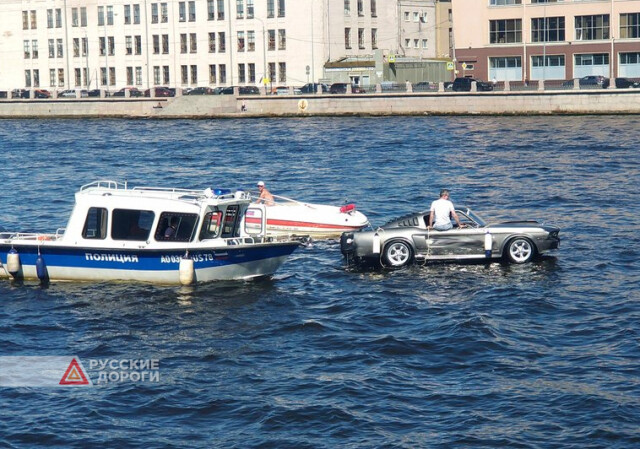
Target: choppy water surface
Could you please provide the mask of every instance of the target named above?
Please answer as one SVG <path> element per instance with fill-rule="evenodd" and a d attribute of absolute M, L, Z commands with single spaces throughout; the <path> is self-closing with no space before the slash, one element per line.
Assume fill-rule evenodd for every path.
<path fill-rule="evenodd" d="M 210 284 L 186 288 L 133 284 L 58 283 L 45 288 L 0 282 L 0 355 L 76 355 L 83 359 L 160 359 L 160 383 L 117 383 L 86 389 L 0 388 L 0 447 L 233 447 L 316 448 L 355 447 L 640 448 L 639 303 L 640 128 L 635 117 L 467 118 L 381 118 L 184 121 L 0 121 L 1 177 L 0 226 L 10 230 L 52 231 L 65 226 L 78 186 L 99 178 L 126 180 L 132 185 L 250 187 L 262 178 L 274 193 L 324 203 L 355 202 L 374 224 L 429 205 L 443 186 L 451 189 L 454 202 L 471 206 L 487 219 L 534 218 L 561 225 L 562 248 L 554 255 L 527 265 L 438 265 L 381 273 L 348 272 L 344 270 L 338 244 L 322 242 L 296 252 L 274 279 L 254 282 Z"/>

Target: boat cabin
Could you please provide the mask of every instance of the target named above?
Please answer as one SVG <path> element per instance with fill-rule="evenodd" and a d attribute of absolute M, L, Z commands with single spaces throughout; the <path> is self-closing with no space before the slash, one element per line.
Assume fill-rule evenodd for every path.
<path fill-rule="evenodd" d="M 127 185 L 113 181 L 97 181 L 81 187 L 75 196 L 76 202 L 61 241 L 78 245 L 93 247 L 146 247 L 169 248 L 175 246 L 183 247 L 188 243 L 196 245 L 204 241 L 209 246 L 249 243 L 265 236 L 266 216 L 264 206 L 251 203 L 250 195 L 246 192 L 215 189 L 195 190 L 142 187 L 127 188 Z"/>

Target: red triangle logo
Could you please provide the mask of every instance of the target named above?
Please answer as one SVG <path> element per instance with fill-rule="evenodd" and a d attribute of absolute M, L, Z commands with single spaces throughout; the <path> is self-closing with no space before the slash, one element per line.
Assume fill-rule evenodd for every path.
<path fill-rule="evenodd" d="M 59 383 L 61 385 L 89 385 L 89 382 L 82 369 L 79 364 L 75 358 L 73 358 Z"/>

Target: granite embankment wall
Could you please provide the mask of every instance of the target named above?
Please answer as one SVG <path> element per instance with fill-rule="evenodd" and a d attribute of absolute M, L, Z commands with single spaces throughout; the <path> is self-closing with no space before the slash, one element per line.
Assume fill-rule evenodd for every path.
<path fill-rule="evenodd" d="M 519 92 L 479 92 L 469 93 L 453 92 L 331 95 L 325 94 L 301 96 L 237 96 L 226 95 L 204 96 L 181 96 L 173 98 L 136 98 L 30 99 L 0 100 L 0 118 L 53 118 L 86 117 L 166 118 L 265 117 L 285 116 L 344 115 L 463 115 L 474 114 L 497 115 L 578 114 L 640 114 L 640 89 L 607 89 L 603 90 L 572 90 L 552 92 L 527 91 Z"/>

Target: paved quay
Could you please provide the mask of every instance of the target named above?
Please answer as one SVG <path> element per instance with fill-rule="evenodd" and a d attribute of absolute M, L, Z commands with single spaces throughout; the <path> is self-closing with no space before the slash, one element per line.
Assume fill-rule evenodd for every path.
<path fill-rule="evenodd" d="M 167 98 L 90 98 L 68 99 L 0 99 L 0 118 L 156 118 L 160 119 L 193 118 L 321 116 L 380 116 L 403 115 L 489 115 L 640 114 L 640 89 L 570 89 L 554 91 L 441 92 L 413 93 L 406 92 L 332 95 L 328 94 L 304 95 L 261 95 L 239 96 L 230 95 L 182 96 Z"/>

